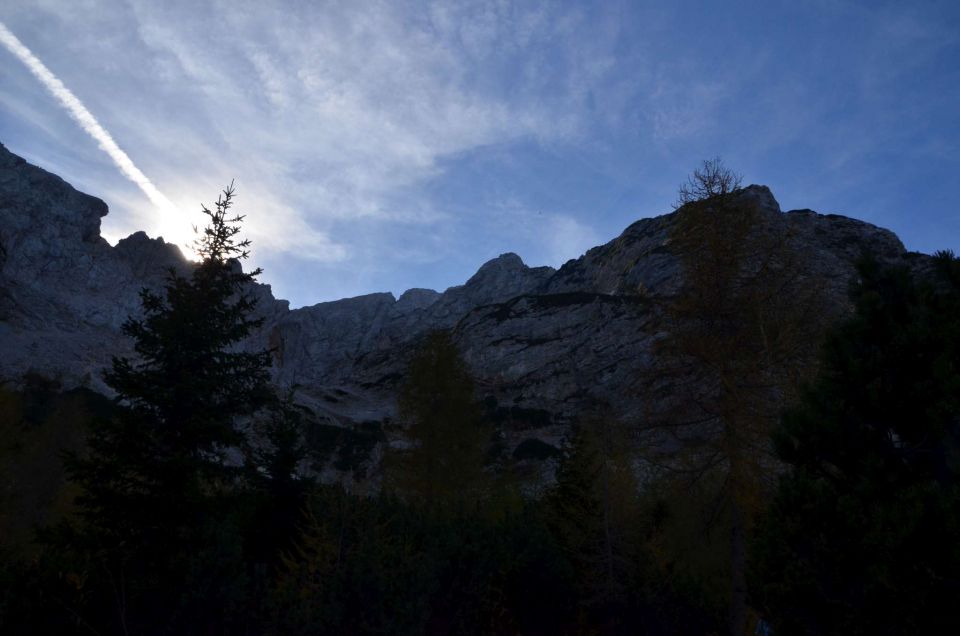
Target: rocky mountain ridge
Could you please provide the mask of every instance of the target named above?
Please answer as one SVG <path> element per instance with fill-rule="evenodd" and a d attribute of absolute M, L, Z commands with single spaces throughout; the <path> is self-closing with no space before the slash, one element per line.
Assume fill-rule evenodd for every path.
<path fill-rule="evenodd" d="M 530 436 L 556 444 L 573 418 L 602 407 L 618 417 L 635 417 L 648 397 L 638 380 L 658 367 L 653 344 L 664 326 L 655 300 L 673 295 L 681 281 L 680 263 L 669 242 L 675 213 L 633 222 L 620 236 L 555 269 L 526 266 L 516 254 L 505 254 L 484 264 L 465 284 L 441 292 L 412 288 L 397 298 L 388 293 L 377 293 L 290 310 L 287 302 L 274 298 L 267 284 L 255 287 L 265 325 L 248 346 L 273 348 L 275 382 L 299 386 L 298 398 L 329 423 L 343 427 L 380 426 L 395 418 L 395 397 L 409 354 L 421 336 L 433 329 L 450 329 L 476 379 L 489 414 L 503 425 L 506 446 L 515 447 Z M 106 391 L 99 374 L 113 355 L 131 353 L 119 330 L 124 320 L 139 310 L 139 289 L 160 286 L 167 267 L 185 271 L 191 266 L 176 247 L 138 232 L 111 247 L 99 234 L 100 219 L 108 212 L 105 202 L 75 190 L 60 178 L 24 161 L 0 145 L 0 378 L 13 380 L 30 371 L 59 378 L 67 387 L 82 383 Z M 912 259 L 894 233 L 861 221 L 802 209 L 784 213 L 766 186 L 750 186 L 740 195 L 756 204 L 764 225 L 783 232 L 803 256 L 805 272 L 824 282 L 833 311 L 840 315 L 849 310 L 846 292 L 857 259 L 864 250 L 891 261 Z"/>

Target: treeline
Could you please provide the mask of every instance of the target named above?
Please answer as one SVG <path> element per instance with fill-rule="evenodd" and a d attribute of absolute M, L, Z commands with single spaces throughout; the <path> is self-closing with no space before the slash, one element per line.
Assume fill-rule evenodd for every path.
<path fill-rule="evenodd" d="M 683 191 L 672 247 L 684 264 L 687 286 L 662 307 L 671 331 L 657 346 L 663 365 L 655 380 L 670 399 L 629 423 L 598 416 L 575 425 L 554 463 L 556 479 L 535 490 L 498 446 L 498 432 L 479 404 L 470 374 L 448 333 L 430 333 L 413 355 L 397 399 L 409 444 L 388 448 L 380 462 L 383 486 L 375 492 L 352 492 L 308 477 L 310 413 L 267 383 L 268 353 L 245 353 L 236 346 L 257 326 L 254 301 L 242 291 L 258 272 L 244 275 L 232 260 L 245 258 L 248 243 L 237 238 L 242 217 L 231 215 L 232 189 L 218 200 L 198 245 L 202 261 L 188 278 L 171 271 L 163 294 L 142 292 L 143 315 L 125 323 L 138 358 L 116 359 L 104 378 L 118 396 L 112 401 L 82 389 L 64 393 L 43 378 L 30 377 L 20 390 L 0 390 L 0 467 L 3 489 L 0 546 L 0 633 L 119 634 L 710 634 L 901 634 L 960 629 L 960 541 L 960 261 L 950 253 L 938 254 L 920 275 L 864 259 L 851 292 L 854 316 L 823 332 L 818 281 L 802 275 L 787 232 L 761 227 L 757 210 L 737 199 L 740 183 L 717 162 L 708 162 Z"/>
<path fill-rule="evenodd" d="M 525 482 L 504 459 L 492 467 L 493 426 L 485 422 L 465 367 L 448 335 L 430 335 L 412 361 L 400 400 L 415 445 L 384 457 L 384 489 L 377 494 L 356 494 L 300 476 L 295 468 L 307 454 L 299 430 L 308 414 L 282 401 L 269 406 L 250 430 L 259 442 L 246 448 L 243 465 L 232 466 L 213 454 L 174 452 L 176 442 L 143 440 L 145 415 L 82 390 L 59 394 L 55 386 L 35 377 L 22 392 L 4 392 L 4 421 L 11 456 L 44 456 L 44 468 L 22 461 L 6 465 L 18 484 L 43 483 L 43 498 L 9 502 L 37 514 L 5 548 L 1 575 L 3 633 L 226 633 L 233 634 L 612 633 L 705 631 L 717 622 L 717 608 L 706 606 L 691 579 L 670 575 L 657 540 L 661 501 L 640 499 L 622 429 L 595 434 L 596 425 L 578 427 L 559 457 L 557 485 L 533 498 L 522 493 Z M 70 449 L 64 470 L 49 449 Z M 84 442 L 76 431 L 91 430 Z M 39 435 L 43 445 L 27 440 Z"/>

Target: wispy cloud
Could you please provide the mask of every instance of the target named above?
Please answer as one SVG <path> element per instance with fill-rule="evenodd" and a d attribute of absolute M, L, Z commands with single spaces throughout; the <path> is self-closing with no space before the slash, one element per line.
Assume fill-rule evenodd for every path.
<path fill-rule="evenodd" d="M 300 4 L 279 12 L 271 3 L 237 1 L 173 2 L 128 1 L 107 9 L 44 1 L 25 2 L 7 20 L 60 75 L 137 158 L 140 165 L 180 209 L 194 210 L 235 177 L 255 259 L 296 258 L 312 271 L 341 277 L 341 270 L 396 271 L 417 266 L 430 277 L 412 283 L 441 286 L 462 282 L 484 256 L 463 257 L 465 270 L 441 275 L 427 269 L 432 264 L 470 252 L 476 237 L 461 228 L 476 226 L 485 208 L 482 195 L 452 207 L 430 192 L 462 157 L 516 144 L 563 146 L 590 138 L 589 119 L 610 102 L 610 92 L 597 89 L 616 73 L 617 23 L 615 16 L 576 7 L 562 10 L 548 3 L 430 2 L 368 1 L 318 8 Z M 145 205 L 137 205 L 135 191 L 118 181 L 93 191 L 113 204 L 103 230 L 114 238 L 139 229 L 175 240 L 179 234 Z M 526 258 L 555 260 L 572 248 L 514 245 Z M 317 298 L 329 297 L 323 275 L 315 274 Z"/>
<path fill-rule="evenodd" d="M 592 228 L 571 216 L 562 214 L 556 214 L 549 217 L 545 225 L 548 264 L 559 266 L 563 264 L 568 260 L 579 257 L 589 249 L 604 242 L 610 237 L 602 237 Z"/>
<path fill-rule="evenodd" d="M 171 90 L 177 100 L 190 101 L 192 122 L 179 118 L 180 108 L 171 105 L 163 129 L 137 130 L 155 148 L 157 138 L 176 139 L 178 157 L 204 157 L 202 178 L 215 181 L 237 177 L 247 201 L 268 205 L 268 211 L 252 207 L 247 226 L 257 246 L 274 252 L 288 250 L 303 258 L 325 262 L 365 258 L 372 230 L 385 239 L 399 233 L 398 226 L 419 226 L 425 243 L 446 230 L 441 225 L 462 221 L 422 192 L 443 175 L 448 161 L 485 147 L 529 139 L 548 143 L 575 137 L 583 129 L 578 106 L 603 71 L 591 66 L 592 53 L 569 53 L 578 81 L 572 81 L 565 65 L 553 64 L 558 43 L 578 36 L 583 27 L 576 16 L 553 19 L 544 7 L 502 9 L 483 3 L 446 3 L 424 7 L 390 2 L 366 2 L 314 11 L 301 8 L 281 12 L 255 1 L 237 9 L 219 3 L 191 5 L 189 20 L 176 3 L 129 2 L 134 31 L 159 83 L 150 90 Z M 179 186 L 170 191 L 203 194 L 204 190 L 161 167 L 157 175 Z M 377 257 L 402 259 L 411 246 L 392 246 L 387 254 L 377 249 Z M 113 114 L 123 122 L 139 115 L 121 110 Z M 216 21 L 216 31 L 202 27 Z"/>
<path fill-rule="evenodd" d="M 119 146 L 108 132 L 76 96 L 8 29 L 4 23 L 0 22 L 0 41 L 16 58 L 20 60 L 67 111 L 72 118 L 93 138 L 124 175 L 137 185 L 149 199 L 162 213 L 181 216 L 181 212 L 145 175 Z"/>
<path fill-rule="evenodd" d="M 593 247 L 611 238 L 601 236 L 587 220 L 588 214 L 576 212 L 567 212 L 531 207 L 513 196 L 497 201 L 491 201 L 487 212 L 489 225 L 482 233 L 494 236 L 493 244 L 489 246 L 487 256 L 491 257 L 508 250 L 519 252 L 527 264 L 535 266 L 544 265 L 559 267 L 569 260 L 577 258 Z"/>
<path fill-rule="evenodd" d="M 297 304 L 376 290 L 459 284 L 485 259 L 511 249 L 533 264 L 558 263 L 615 234 L 639 215 L 665 211 L 682 176 L 706 156 L 720 154 L 753 181 L 771 184 L 784 206 L 827 208 L 880 221 L 878 210 L 925 207 L 902 193 L 928 182 L 943 198 L 921 197 L 932 210 L 949 197 L 950 176 L 956 173 L 959 12 L 948 3 L 936 9 L 827 0 L 800 8 L 734 3 L 720 12 L 664 3 L 510 0 L 366 0 L 344 3 L 272 3 L 259 0 L 4 0 L 0 17 L 70 86 L 172 203 L 192 213 L 236 177 L 245 227 L 268 280 Z M 127 178 L 144 174 L 94 161 L 71 124 L 32 78 L 44 66 L 25 62 L 30 72 L 11 64 L 0 84 L 0 132 L 11 147 L 111 203 L 103 228 L 115 238 L 139 229 L 171 239 L 190 232 L 187 219 L 174 228 Z M 912 217 L 896 230 L 908 232 L 920 223 Z M 501 214 L 501 201 L 517 202 Z"/>

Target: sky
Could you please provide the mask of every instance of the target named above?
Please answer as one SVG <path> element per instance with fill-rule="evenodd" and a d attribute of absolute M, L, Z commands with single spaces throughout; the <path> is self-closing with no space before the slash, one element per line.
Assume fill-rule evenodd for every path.
<path fill-rule="evenodd" d="M 0 8 L 0 140 L 7 148 L 109 204 L 101 232 L 111 243 L 138 230 L 188 246 L 201 213 L 233 179 L 245 234 L 253 240 L 251 265 L 265 268 L 260 279 L 295 307 L 367 293 L 425 287 L 440 290 L 465 282 L 482 263 L 505 252 L 517 252 L 528 265 L 558 265 L 612 239 L 636 219 L 670 212 L 679 183 L 704 159 L 719 156 L 748 183 L 768 184 L 784 210 L 804 208 L 856 217 L 895 231 L 910 250 L 960 249 L 960 3 L 925 1 L 617 2 L 304 1 L 4 0 Z"/>

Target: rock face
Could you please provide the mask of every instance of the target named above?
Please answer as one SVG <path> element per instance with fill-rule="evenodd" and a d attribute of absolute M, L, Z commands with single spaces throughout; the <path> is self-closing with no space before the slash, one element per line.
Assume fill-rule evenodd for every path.
<path fill-rule="evenodd" d="M 119 333 L 123 322 L 140 311 L 139 291 L 143 288 L 159 289 L 169 268 L 184 273 L 192 266 L 176 246 L 138 232 L 122 240 L 113 248 L 100 235 L 100 219 L 108 213 L 104 201 L 79 192 L 59 177 L 29 164 L 0 145 L 0 379 L 15 379 L 30 371 L 60 379 L 68 386 L 82 383 L 106 392 L 100 376 L 114 354 L 130 354 L 130 342 Z M 259 286 L 255 293 L 266 301 L 261 309 L 266 315 L 275 310 L 286 311 L 287 303 L 273 299 L 268 286 Z"/>
<path fill-rule="evenodd" d="M 29 164 L 0 146 L 0 353 L 0 374 L 11 378 L 28 371 L 66 378 L 73 383 L 82 379 L 98 387 L 96 370 L 108 364 L 111 355 L 122 349 L 124 340 L 116 337 L 120 326 L 138 307 L 138 290 L 159 280 L 164 266 L 182 266 L 186 263 L 176 249 L 141 233 L 126 240 L 126 247 L 112 248 L 100 235 L 100 219 L 107 214 L 107 205 L 100 199 L 78 192 L 58 177 Z M 147 253 L 152 254 L 154 267 L 141 266 Z M 113 343 L 117 348 L 106 349 L 103 343 Z M 140 249 L 125 249 L 137 243 Z"/>
<path fill-rule="evenodd" d="M 291 310 L 262 284 L 254 290 L 266 325 L 247 345 L 274 349 L 274 378 L 280 385 L 299 385 L 300 399 L 331 424 L 348 427 L 395 418 L 395 395 L 411 350 L 428 330 L 450 329 L 475 375 L 489 413 L 502 424 L 508 448 L 531 436 L 556 444 L 571 420 L 601 406 L 624 418 L 639 411 L 645 398 L 637 378 L 648 377 L 658 364 L 652 344 L 664 327 L 657 301 L 673 294 L 681 283 L 681 266 L 669 243 L 675 213 L 637 221 L 615 239 L 556 269 L 527 267 L 516 254 L 505 254 L 484 264 L 468 282 L 442 292 L 413 288 L 396 299 L 390 293 L 377 293 Z M 28 164 L 0 146 L 0 378 L 14 379 L 31 370 L 60 378 L 67 386 L 84 382 L 101 389 L 100 373 L 114 353 L 130 353 L 119 329 L 126 317 L 139 311 L 138 289 L 161 285 L 166 268 L 187 270 L 191 265 L 175 247 L 137 232 L 112 247 L 99 235 L 99 222 L 108 211 L 103 201 L 78 192 L 60 178 Z M 782 213 L 768 187 L 751 185 L 740 195 L 758 205 L 763 229 L 782 232 L 802 256 L 805 273 L 823 282 L 836 315 L 849 311 L 846 292 L 857 258 L 866 250 L 892 262 L 908 256 L 894 233 L 857 220 L 803 210 Z"/>

